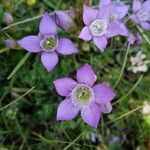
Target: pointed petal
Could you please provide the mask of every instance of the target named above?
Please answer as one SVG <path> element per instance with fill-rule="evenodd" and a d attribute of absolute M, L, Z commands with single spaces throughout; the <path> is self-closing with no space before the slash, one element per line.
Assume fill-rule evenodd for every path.
<path fill-rule="evenodd" d="M 77 83 L 77 82 L 70 78 L 60 78 L 62 79 L 58 79 L 54 81 L 54 83 L 57 93 L 62 96 L 68 96 L 71 92 L 73 88 L 74 88 Z"/>
<path fill-rule="evenodd" d="M 104 37 L 94 37 L 93 40 L 95 44 L 100 50 L 101 52 L 105 52 L 104 51 L 107 45 L 107 39 Z"/>
<path fill-rule="evenodd" d="M 128 29 L 124 26 L 126 25 L 122 25 L 124 24 L 117 22 L 119 23 L 110 23 L 108 29 L 107 30 L 106 37 L 109 38 L 119 35 L 126 36 L 128 36 L 129 32 L 128 34 Z"/>
<path fill-rule="evenodd" d="M 108 103 L 100 104 L 100 108 L 101 112 L 103 112 L 105 114 L 110 113 L 112 110 L 112 106 L 110 102 L 106 102 Z"/>
<path fill-rule="evenodd" d="M 150 30 L 150 23 L 148 22 L 141 22 L 141 26 L 146 30 Z"/>
<path fill-rule="evenodd" d="M 141 4 L 139 0 L 134 0 L 133 3 L 133 11 L 136 12 L 140 10 L 141 8 Z"/>
<path fill-rule="evenodd" d="M 52 71 L 57 64 L 58 62 L 58 55 L 54 52 L 50 53 L 52 52 L 49 53 L 47 52 L 43 52 L 41 55 L 41 60 L 45 68 L 46 68 L 48 72 Z"/>
<path fill-rule="evenodd" d="M 72 103 L 71 99 L 68 98 L 66 99 L 60 103 L 59 107 L 58 105 L 57 114 L 57 120 L 70 120 L 75 118 L 79 111 L 79 108 Z"/>
<path fill-rule="evenodd" d="M 105 19 L 108 23 L 110 20 L 113 13 L 114 15 L 115 9 L 114 4 L 113 3 L 109 3 L 111 4 L 106 5 L 99 10 L 98 17 L 100 19 Z"/>
<path fill-rule="evenodd" d="M 142 6 L 142 9 L 146 11 L 150 11 L 150 0 L 148 0 L 144 2 Z"/>
<path fill-rule="evenodd" d="M 84 27 L 80 33 L 79 38 L 82 39 L 86 41 L 90 41 L 92 38 L 92 33 L 91 35 L 89 27 L 85 26 L 87 27 Z"/>
<path fill-rule="evenodd" d="M 101 113 L 100 112 L 100 107 L 95 103 L 92 104 L 88 107 L 81 109 L 81 116 L 86 123 L 95 128 L 97 128 L 100 118 Z"/>
<path fill-rule="evenodd" d="M 76 47 L 72 41 L 66 38 L 61 38 L 59 41 L 58 47 L 56 49 L 57 52 L 64 55 L 68 55 L 73 54 L 78 52 L 77 48 Z"/>
<path fill-rule="evenodd" d="M 85 25 L 89 25 L 90 24 L 96 19 L 98 14 L 98 10 L 92 8 L 85 5 L 84 4 L 83 13 L 83 20 L 85 24 Z"/>
<path fill-rule="evenodd" d="M 41 20 L 39 28 L 41 34 L 46 35 L 51 34 L 52 35 L 56 35 L 57 33 L 57 27 L 55 23 L 48 13 L 49 12 L 46 12 Z"/>
<path fill-rule="evenodd" d="M 106 5 L 112 2 L 111 0 L 100 0 L 99 5 L 99 9 L 100 9 Z"/>
<path fill-rule="evenodd" d="M 40 52 L 41 51 L 40 44 L 40 38 L 38 36 L 30 35 L 31 36 L 27 36 L 22 39 L 17 41 L 18 44 L 25 49 L 30 52 L 37 53 L 35 52 Z"/>
<path fill-rule="evenodd" d="M 117 15 L 117 19 L 120 20 L 124 18 L 127 14 L 130 6 L 122 4 L 118 5 L 116 5 L 115 8 L 115 12 Z"/>
<path fill-rule="evenodd" d="M 87 84 L 87 85 L 91 86 L 95 83 L 96 79 L 96 76 L 93 71 L 90 65 L 86 64 L 85 65 L 81 67 L 81 68 L 77 70 L 77 78 L 78 82 Z"/>
<path fill-rule="evenodd" d="M 104 104 L 111 101 L 116 95 L 114 91 L 105 83 L 101 83 L 103 84 L 98 84 L 93 87 L 93 91 L 95 96 L 95 101 L 99 104 Z"/>

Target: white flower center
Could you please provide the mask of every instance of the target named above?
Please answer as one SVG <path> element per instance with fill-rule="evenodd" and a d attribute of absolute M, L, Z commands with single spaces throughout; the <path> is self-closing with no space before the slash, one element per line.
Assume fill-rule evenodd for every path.
<path fill-rule="evenodd" d="M 93 36 L 99 36 L 103 35 L 106 31 L 107 27 L 107 22 L 103 19 L 97 19 L 91 23 L 89 27 L 90 27 L 91 32 Z"/>
<path fill-rule="evenodd" d="M 73 99 L 75 103 L 81 106 L 87 105 L 88 104 L 93 100 L 94 94 L 91 88 L 88 86 L 84 84 L 78 84 L 73 90 L 71 94 L 71 98 Z"/>

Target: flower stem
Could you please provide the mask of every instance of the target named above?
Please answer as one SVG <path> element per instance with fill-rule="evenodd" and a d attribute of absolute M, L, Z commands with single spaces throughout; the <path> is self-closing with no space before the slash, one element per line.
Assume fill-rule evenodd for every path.
<path fill-rule="evenodd" d="M 137 81 L 126 94 L 115 102 L 112 104 L 114 105 L 119 102 L 123 100 L 131 94 L 135 89 L 141 81 L 143 77 L 143 75 L 141 75 L 139 79 Z"/>
<path fill-rule="evenodd" d="M 130 44 L 128 44 L 128 45 L 125 56 L 123 64 L 118 78 L 114 86 L 114 90 L 116 88 L 120 81 L 122 77 L 125 67 L 127 59 L 128 54 L 130 49 Z"/>
<path fill-rule="evenodd" d="M 19 97 L 15 100 L 4 106 L 5 107 L 0 108 L 0 112 L 1 111 L 16 103 L 25 96 L 29 93 L 35 88 L 33 87 L 30 89 L 25 93 Z"/>
<path fill-rule="evenodd" d="M 31 54 L 31 53 L 28 52 L 20 61 L 10 74 L 7 78 L 8 79 L 10 79 L 22 66 L 27 60 Z"/>

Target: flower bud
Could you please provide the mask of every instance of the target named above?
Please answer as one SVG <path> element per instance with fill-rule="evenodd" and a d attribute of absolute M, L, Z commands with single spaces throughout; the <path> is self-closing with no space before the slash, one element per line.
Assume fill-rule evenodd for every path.
<path fill-rule="evenodd" d="M 8 48 L 13 49 L 16 47 L 16 41 L 12 39 L 7 39 L 5 40 L 4 41 L 5 44 Z"/>
<path fill-rule="evenodd" d="M 4 12 L 3 22 L 7 24 L 9 24 L 13 23 L 14 20 L 11 14 L 7 12 Z"/>

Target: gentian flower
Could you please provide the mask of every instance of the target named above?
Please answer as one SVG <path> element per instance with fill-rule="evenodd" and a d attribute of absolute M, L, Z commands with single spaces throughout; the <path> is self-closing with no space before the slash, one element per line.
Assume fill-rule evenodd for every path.
<path fill-rule="evenodd" d="M 96 80 L 96 76 L 91 68 L 88 64 L 86 64 L 80 68 L 77 72 L 77 82 L 74 80 L 68 77 L 56 80 L 54 82 L 55 87 L 58 94 L 62 96 L 66 97 L 64 101 L 62 101 L 58 107 L 57 114 L 57 120 L 70 120 L 76 117 L 79 112 L 81 112 L 81 116 L 85 122 L 91 126 L 96 128 L 100 119 L 101 113 L 110 113 L 112 108 L 110 101 L 116 96 L 115 92 L 105 83 L 98 84 L 94 85 L 94 84 Z"/>
<path fill-rule="evenodd" d="M 115 36 L 120 35 L 124 36 L 128 36 L 128 30 L 125 25 L 121 22 L 122 19 L 126 14 L 128 12 L 129 6 L 128 6 L 121 4 L 116 4 L 112 2 L 110 1 L 112 0 L 101 0 L 101 1 L 99 5 L 99 10 L 95 9 L 92 8 L 84 5 L 83 14 L 83 21 L 86 26 L 83 28 L 79 36 L 79 38 L 84 39 L 82 40 L 88 41 L 93 40 L 96 45 L 101 51 L 102 52 L 104 51 L 107 44 L 107 39 L 108 39 Z"/>
<path fill-rule="evenodd" d="M 55 67 L 58 62 L 58 54 L 67 55 L 73 54 L 78 52 L 77 48 L 75 46 L 72 41 L 66 38 L 59 38 L 57 34 L 57 27 L 55 23 L 48 13 L 45 13 L 45 14 L 42 19 L 39 26 L 39 30 L 40 32 L 38 36 L 32 35 L 25 37 L 17 42 L 25 49 L 30 52 L 36 53 L 40 53 L 41 55 L 41 60 L 46 69 L 50 72 Z"/>
<path fill-rule="evenodd" d="M 133 3 L 133 11 L 134 13 L 131 17 L 132 21 L 137 24 L 140 24 L 144 29 L 149 30 L 150 30 L 150 0 L 145 1 L 142 5 L 139 0 L 134 0 Z"/>

